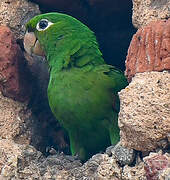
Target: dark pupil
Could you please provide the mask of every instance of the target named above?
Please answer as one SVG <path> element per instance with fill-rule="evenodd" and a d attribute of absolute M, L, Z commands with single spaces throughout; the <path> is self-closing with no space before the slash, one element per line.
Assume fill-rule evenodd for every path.
<path fill-rule="evenodd" d="M 39 22 L 39 25 L 40 29 L 44 29 L 48 26 L 48 22 L 44 20 L 43 20 Z"/>

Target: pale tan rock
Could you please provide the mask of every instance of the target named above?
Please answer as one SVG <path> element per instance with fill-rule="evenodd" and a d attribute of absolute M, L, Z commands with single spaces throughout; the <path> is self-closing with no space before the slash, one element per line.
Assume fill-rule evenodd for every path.
<path fill-rule="evenodd" d="M 0 3 L 0 25 L 5 25 L 9 27 L 13 31 L 16 36 L 17 39 L 22 39 L 24 35 L 25 29 L 25 23 L 34 16 L 40 13 L 39 6 L 26 0 L 1 0 Z"/>
<path fill-rule="evenodd" d="M 151 72 L 137 73 L 135 77 L 133 78 L 131 83 L 125 89 L 121 91 L 119 95 L 121 104 L 119 116 L 119 125 L 120 129 L 121 143 L 125 146 L 141 151 L 150 151 L 159 148 L 163 148 L 167 147 L 168 143 L 168 138 L 170 130 L 170 73 L 166 71 L 162 72 Z"/>
<path fill-rule="evenodd" d="M 121 169 L 117 163 L 116 164 L 116 159 L 112 158 L 109 158 L 108 155 L 103 155 L 103 161 L 102 161 L 97 169 L 95 177 L 97 178 L 95 179 L 107 180 L 111 179 L 118 180 L 120 179 L 122 171 L 122 167 Z"/>
<path fill-rule="evenodd" d="M 160 173 L 158 177 L 159 180 L 169 180 L 170 178 L 170 167 L 167 168 Z"/>
<path fill-rule="evenodd" d="M 133 12 L 132 19 L 133 25 L 137 28 L 139 28 L 147 24 L 152 21 L 160 19 L 166 19 L 170 18 L 170 1 L 168 0 L 133 0 Z"/>
<path fill-rule="evenodd" d="M 0 176 L 1 176 L 0 178 L 5 179 L 5 177 L 9 179 L 9 177 L 15 176 L 17 173 L 17 166 L 18 156 L 22 154 L 21 153 L 23 149 L 24 146 L 22 145 L 16 144 L 14 141 L 5 139 L 0 139 Z"/>
<path fill-rule="evenodd" d="M 142 162 L 137 165 L 133 167 L 127 166 L 127 165 L 123 168 L 122 179 L 123 180 L 147 180 L 144 168 L 144 163 Z"/>
<path fill-rule="evenodd" d="M 0 93 L 0 138 L 9 139 L 9 140 L 13 140 L 21 144 L 29 144 L 31 136 L 30 131 L 31 133 L 31 128 L 29 124 L 30 124 L 31 118 L 31 114 L 30 110 L 27 109 L 27 104 L 25 103 L 21 103 L 5 97 Z"/>

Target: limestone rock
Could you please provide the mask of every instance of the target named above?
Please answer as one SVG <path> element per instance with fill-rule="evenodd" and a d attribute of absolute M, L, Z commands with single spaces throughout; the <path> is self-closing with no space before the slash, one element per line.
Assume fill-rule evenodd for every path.
<path fill-rule="evenodd" d="M 128 53 L 126 60 L 126 74 L 129 80 L 138 72 L 158 71 L 169 70 L 170 70 L 170 35 L 169 37 L 170 31 L 170 19 L 168 20 L 161 20 L 153 22 L 144 27 L 140 28 L 137 32 L 133 37 L 129 48 Z"/>
<path fill-rule="evenodd" d="M 170 1 L 168 0 L 133 0 L 133 14 L 132 18 L 133 24 L 136 28 L 139 28 L 145 25 L 154 20 L 162 19 L 166 19 L 170 18 Z"/>
<path fill-rule="evenodd" d="M 120 104 L 119 122 L 121 142 L 124 146 L 141 151 L 149 151 L 154 150 L 158 148 L 165 148 L 169 145 L 168 138 L 170 130 L 170 100 L 169 102 L 170 96 L 170 73 L 166 71 L 164 72 L 151 72 L 137 73 L 130 84 L 124 89 L 119 93 L 121 105 Z"/>
<path fill-rule="evenodd" d="M 0 91 L 6 96 L 22 102 L 28 100 L 31 94 L 31 84 L 29 84 L 31 80 L 29 72 L 26 66 L 26 62 L 19 46 L 16 42 L 13 34 L 8 27 L 4 26 L 0 26 L 0 40 L 1 38 L 0 45 Z"/>
<path fill-rule="evenodd" d="M 40 13 L 38 6 L 26 0 L 1 0 L 0 3 L 0 25 L 5 25 L 9 27 L 14 33 L 17 39 L 22 39 L 24 35 L 25 31 L 25 23 L 34 16 Z"/>
<path fill-rule="evenodd" d="M 165 180 L 170 178 L 170 154 L 168 154 L 150 153 L 150 155 L 144 158 L 144 167 L 146 174 L 147 179 L 154 180 L 159 179 L 159 180 L 164 178 Z"/>

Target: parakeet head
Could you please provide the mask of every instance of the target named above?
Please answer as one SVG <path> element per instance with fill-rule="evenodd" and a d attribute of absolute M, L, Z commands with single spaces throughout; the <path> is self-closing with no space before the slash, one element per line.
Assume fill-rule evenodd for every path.
<path fill-rule="evenodd" d="M 26 25 L 26 29 L 27 31 L 25 35 L 24 42 L 24 46 L 27 53 L 32 54 L 32 53 L 38 55 L 43 56 L 45 55 L 48 62 L 49 66 L 57 65 L 59 70 L 60 69 L 68 67 L 70 63 L 75 64 L 76 61 L 76 66 L 81 66 L 93 61 L 96 60 L 100 63 L 103 63 L 102 54 L 99 49 L 94 33 L 85 25 L 76 19 L 68 15 L 60 13 L 47 13 L 36 16 L 29 21 Z"/>
<path fill-rule="evenodd" d="M 24 45 L 26 50 L 29 54 L 46 55 L 47 51 L 51 50 L 57 46 L 62 45 L 66 45 L 66 43 L 60 43 L 64 41 L 70 43 L 68 40 L 69 38 L 71 41 L 71 38 L 78 43 L 81 41 L 85 41 L 87 39 L 92 38 L 93 41 L 95 38 L 92 31 L 86 26 L 76 19 L 68 15 L 60 13 L 47 13 L 40 15 L 36 16 L 29 21 L 26 25 L 26 29 L 27 31 L 24 40 Z M 72 44 L 67 44 L 70 45 Z"/>

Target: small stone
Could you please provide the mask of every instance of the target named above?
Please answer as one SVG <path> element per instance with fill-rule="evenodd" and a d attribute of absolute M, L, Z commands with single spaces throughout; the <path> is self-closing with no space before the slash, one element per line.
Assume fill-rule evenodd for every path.
<path fill-rule="evenodd" d="M 135 153 L 133 149 L 131 149 L 124 147 L 119 143 L 115 146 L 115 147 L 111 149 L 111 151 L 116 160 L 120 163 L 121 166 L 127 165 L 131 165 L 133 162 L 135 158 Z"/>
<path fill-rule="evenodd" d="M 110 156 L 112 155 L 112 151 L 111 153 L 112 149 L 116 146 L 113 146 L 113 145 L 106 148 L 106 155 L 107 153 L 109 157 Z"/>

